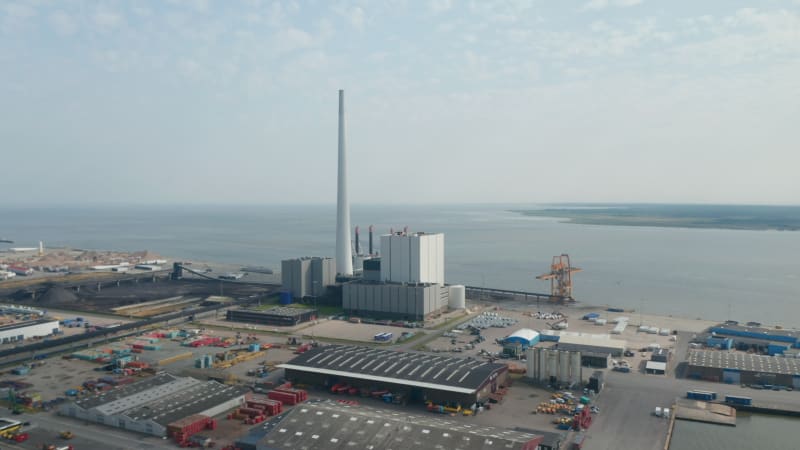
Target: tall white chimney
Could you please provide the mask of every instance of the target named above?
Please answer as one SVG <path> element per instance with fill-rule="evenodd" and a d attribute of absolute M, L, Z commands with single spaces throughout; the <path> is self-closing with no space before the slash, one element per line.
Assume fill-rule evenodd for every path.
<path fill-rule="evenodd" d="M 353 268 L 352 253 L 350 235 L 350 214 L 347 193 L 346 141 L 345 113 L 344 104 L 344 91 L 339 89 L 339 118 L 338 141 L 338 178 L 337 201 L 337 223 L 336 246 L 336 268 L 338 273 L 342 275 L 349 276 L 353 276 Z"/>

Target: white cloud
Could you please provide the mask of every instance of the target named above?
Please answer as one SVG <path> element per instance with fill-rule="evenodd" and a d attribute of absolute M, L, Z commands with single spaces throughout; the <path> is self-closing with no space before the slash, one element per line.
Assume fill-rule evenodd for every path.
<path fill-rule="evenodd" d="M 72 35 L 76 32 L 78 27 L 74 19 L 68 14 L 62 11 L 56 11 L 49 16 L 49 20 L 54 29 L 59 35 L 66 36 Z"/>
<path fill-rule="evenodd" d="M 342 15 L 351 25 L 357 29 L 363 29 L 366 21 L 366 16 L 364 10 L 359 6 L 354 6 L 356 7 L 347 8 L 340 11 L 340 15 Z"/>
<path fill-rule="evenodd" d="M 451 0 L 431 0 L 429 4 L 431 11 L 438 14 L 447 11 L 451 9 L 453 5 Z"/>
<path fill-rule="evenodd" d="M 580 8 L 581 11 L 600 10 L 604 9 L 608 7 L 629 7 L 639 5 L 644 1 L 642 0 L 591 0 Z"/>
<path fill-rule="evenodd" d="M 115 28 L 122 23 L 122 16 L 114 12 L 100 10 L 95 13 L 92 18 L 95 25 L 102 29 L 111 29 Z"/>

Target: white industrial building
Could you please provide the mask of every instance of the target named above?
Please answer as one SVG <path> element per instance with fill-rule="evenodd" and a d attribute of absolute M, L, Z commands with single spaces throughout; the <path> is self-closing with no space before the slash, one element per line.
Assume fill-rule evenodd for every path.
<path fill-rule="evenodd" d="M 388 316 L 416 320 L 423 320 L 432 313 L 441 311 L 449 306 L 449 287 L 431 283 L 417 284 L 408 284 L 361 281 L 355 281 L 342 285 L 343 310 L 359 315 L 367 315 Z"/>
<path fill-rule="evenodd" d="M 281 266 L 282 286 L 284 290 L 292 293 L 293 298 L 300 299 L 309 296 L 322 296 L 325 292 L 326 288 L 335 284 L 336 278 L 336 264 L 334 259 L 326 257 L 304 257 L 295 259 L 283 260 Z"/>
<path fill-rule="evenodd" d="M 31 338 L 48 336 L 58 332 L 59 328 L 59 322 L 55 320 L 45 319 L 39 319 L 31 321 L 9 324 L 0 326 L 0 342 L 5 343 L 20 341 Z"/>
<path fill-rule="evenodd" d="M 386 282 L 403 283 L 432 283 L 445 285 L 444 260 L 444 233 L 426 233 L 420 232 L 414 233 L 398 232 L 381 236 L 381 280 Z"/>
<path fill-rule="evenodd" d="M 526 350 L 527 364 L 526 377 L 531 378 L 535 381 L 546 384 L 574 385 L 578 385 L 582 384 L 582 375 L 581 352 L 577 351 L 564 351 L 552 348 L 531 347 Z"/>
<path fill-rule="evenodd" d="M 132 384 L 117 387 L 109 391 L 82 398 L 60 406 L 59 414 L 66 416 L 128 430 L 161 437 L 167 436 L 167 425 L 190 416 L 199 414 L 211 417 L 242 405 L 245 393 L 250 390 L 243 386 L 231 386 L 212 381 L 202 381 L 187 377 L 177 377 L 163 372 L 154 376 Z"/>

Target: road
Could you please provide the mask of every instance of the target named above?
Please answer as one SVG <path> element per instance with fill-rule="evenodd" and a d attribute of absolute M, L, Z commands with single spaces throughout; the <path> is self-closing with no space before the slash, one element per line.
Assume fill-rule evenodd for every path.
<path fill-rule="evenodd" d="M 796 408 L 800 407 L 800 392 L 756 390 L 718 383 L 674 378 L 668 376 L 613 372 L 607 371 L 605 388 L 598 397 L 596 403 L 601 409 L 601 414 L 595 417 L 595 422 L 587 435 L 586 449 L 597 450 L 616 450 L 621 448 L 643 450 L 663 450 L 669 421 L 653 416 L 654 407 L 670 407 L 677 398 L 685 397 L 687 391 L 695 389 L 717 392 L 721 397 L 727 394 L 751 397 L 755 404 L 770 404 L 777 407 Z"/>
<path fill-rule="evenodd" d="M 92 424 L 56 415 L 55 413 L 39 413 L 14 416 L 15 420 L 30 422 L 30 426 L 23 428 L 32 436 L 28 441 L 21 443 L 4 442 L 1 448 L 9 448 L 21 450 L 40 450 L 43 444 L 71 444 L 78 450 L 175 450 L 175 445 L 169 441 L 158 438 L 131 432 L 123 432 L 118 429 L 96 424 Z M 72 431 L 76 437 L 68 441 L 59 437 L 59 433 L 66 430 Z"/>

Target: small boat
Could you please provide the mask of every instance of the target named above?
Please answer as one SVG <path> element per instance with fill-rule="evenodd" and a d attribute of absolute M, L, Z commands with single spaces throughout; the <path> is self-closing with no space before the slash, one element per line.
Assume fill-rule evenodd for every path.
<path fill-rule="evenodd" d="M 13 244 L 14 242 L 13 240 L 9 240 L 4 238 L 0 238 L 0 243 L 6 243 Z"/>

